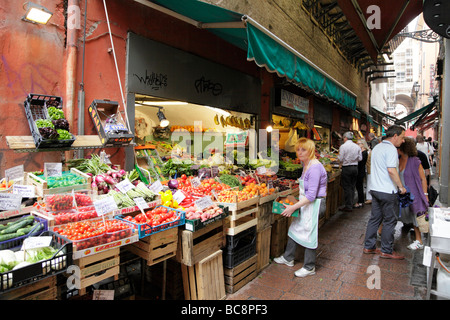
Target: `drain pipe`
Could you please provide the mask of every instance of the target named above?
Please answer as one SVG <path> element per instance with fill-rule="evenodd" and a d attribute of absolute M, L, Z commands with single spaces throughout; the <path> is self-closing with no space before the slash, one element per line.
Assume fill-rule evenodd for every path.
<path fill-rule="evenodd" d="M 67 46 L 66 69 L 65 71 L 66 75 L 66 98 L 65 100 L 66 116 L 72 131 L 74 127 L 74 110 L 76 103 L 76 96 L 75 92 L 76 82 L 77 53 L 77 23 L 73 21 L 78 21 L 79 17 L 79 0 L 69 0 L 67 10 Z M 72 159 L 72 152 L 68 152 L 69 154 L 65 157 L 68 159 Z"/>

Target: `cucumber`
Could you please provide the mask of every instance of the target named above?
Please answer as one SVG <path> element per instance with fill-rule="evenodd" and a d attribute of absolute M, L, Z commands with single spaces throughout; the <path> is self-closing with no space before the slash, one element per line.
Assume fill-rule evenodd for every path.
<path fill-rule="evenodd" d="M 15 233 L 18 229 L 23 228 L 30 224 L 34 221 L 34 216 L 28 216 L 27 218 L 20 221 L 9 226 L 5 229 L 1 230 L 0 233 L 1 234 Z"/>
<path fill-rule="evenodd" d="M 21 236 L 16 233 L 8 233 L 10 234 L 0 235 L 0 242 L 6 241 L 11 239 L 19 237 L 19 236 Z"/>
<path fill-rule="evenodd" d="M 42 223 L 38 222 L 36 222 L 30 226 L 18 229 L 16 233 L 21 236 L 24 235 L 28 234 L 31 231 L 36 232 L 42 229 Z"/>

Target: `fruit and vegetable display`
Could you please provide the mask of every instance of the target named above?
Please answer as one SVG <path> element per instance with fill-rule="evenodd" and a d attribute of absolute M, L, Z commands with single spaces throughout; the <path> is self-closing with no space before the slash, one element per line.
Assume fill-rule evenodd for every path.
<path fill-rule="evenodd" d="M 215 217 L 222 214 L 224 212 L 222 208 L 215 204 L 202 210 L 197 208 L 195 204 L 194 205 L 187 208 L 185 212 L 186 212 L 186 219 L 190 220 L 194 220 L 199 219 L 203 222 L 207 220 Z"/>
<path fill-rule="evenodd" d="M 131 216 L 127 216 L 122 219 L 132 222 L 136 224 L 146 224 L 153 227 L 163 224 L 176 221 L 181 219 L 181 211 L 176 210 L 172 208 L 170 208 L 163 206 L 157 206 L 156 208 L 145 210 L 144 213 L 140 213 L 133 217 Z"/>
<path fill-rule="evenodd" d="M 44 119 L 41 118 L 34 121 L 37 128 L 39 132 L 43 139 L 71 140 L 73 137 L 69 130 L 69 122 L 65 118 L 64 112 L 59 108 L 52 106 L 47 108 L 48 118 Z"/>
<path fill-rule="evenodd" d="M 130 237 L 134 234 L 134 229 L 131 225 L 117 219 L 98 219 L 93 219 L 70 223 L 54 227 L 53 231 L 70 240 L 73 242 L 74 249 L 80 250 Z"/>
<path fill-rule="evenodd" d="M 0 191 L 3 191 L 8 189 L 12 187 L 15 182 L 12 180 L 7 181 L 6 179 L 2 179 L 0 182 Z"/>
<path fill-rule="evenodd" d="M 44 228 L 44 224 L 41 222 L 36 220 L 34 216 L 28 215 L 20 218 L 14 221 L 12 221 L 6 224 L 0 224 L 0 248 L 4 247 L 3 242 L 23 237 L 23 236 L 31 234 L 36 235 L 40 233 Z"/>
<path fill-rule="evenodd" d="M 106 194 L 101 195 L 97 198 L 101 199 L 112 196 L 116 204 L 119 209 L 137 206 L 133 199 L 142 197 L 147 203 L 155 200 L 158 195 L 154 193 L 142 182 L 138 182 L 134 188 L 124 193 L 120 192 L 122 191 L 111 190 Z"/>

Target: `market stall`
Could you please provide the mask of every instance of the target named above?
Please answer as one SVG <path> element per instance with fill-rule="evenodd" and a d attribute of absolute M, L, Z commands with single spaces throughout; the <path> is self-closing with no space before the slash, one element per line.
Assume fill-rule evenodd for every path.
<path fill-rule="evenodd" d="M 43 163 L 40 171 L 26 172 L 23 165 L 7 169 L 0 194 L 1 297 L 8 299 L 24 299 L 28 287 L 37 286 L 36 281 L 43 281 L 32 297 L 46 299 L 79 299 L 106 290 L 114 290 L 113 299 L 125 298 L 116 294 L 119 290 L 106 288 L 120 284 L 124 278 L 123 267 L 132 261 L 138 261 L 141 267 L 140 281 L 142 286 L 162 267 L 163 278 L 157 278 L 163 296 L 191 299 L 224 299 L 227 293 L 234 293 L 258 275 L 285 244 L 288 220 L 276 213 L 282 198 L 299 195 L 298 180 L 303 168 L 294 154 L 286 155 L 280 147 L 257 151 L 256 142 L 257 115 L 190 103 L 160 106 L 171 100 L 138 94 L 135 98 L 135 118 L 134 169 L 126 171 L 108 161 L 108 146 L 129 146 L 127 119 L 119 118 L 115 101 L 95 100 L 92 104 L 92 122 L 97 124 L 99 138 L 105 148 L 84 158 L 70 159 L 60 163 Z M 338 203 L 337 192 L 339 174 L 334 153 L 318 147 L 315 155 L 324 165 L 329 175 L 327 214 L 321 217 L 321 224 L 335 212 Z M 301 121 L 287 121 L 288 117 L 274 116 L 275 127 L 293 128 L 304 134 L 309 128 Z M 43 113 L 30 121 L 30 128 L 38 123 L 50 126 L 50 122 L 44 122 L 49 114 Z M 280 152 L 278 163 L 270 158 L 272 152 Z M 48 291 L 55 282 L 58 290 Z M 65 110 L 61 107 L 59 114 L 62 119 Z M 206 289 L 205 282 L 215 285 Z M 40 146 L 37 138 L 34 145 Z"/>

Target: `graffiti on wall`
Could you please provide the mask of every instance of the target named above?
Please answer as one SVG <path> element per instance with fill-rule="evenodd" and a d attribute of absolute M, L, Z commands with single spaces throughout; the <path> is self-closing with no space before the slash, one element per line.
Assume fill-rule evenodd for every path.
<path fill-rule="evenodd" d="M 58 80 L 61 73 L 49 67 L 48 64 L 39 64 L 31 62 L 27 62 L 19 65 L 10 64 L 3 54 L 1 58 L 3 69 L 2 75 L 4 88 L 10 91 L 8 95 L 12 101 L 13 100 L 24 98 L 30 93 L 51 94 L 48 92 L 58 92 L 59 90 L 58 86 L 59 82 Z"/>

